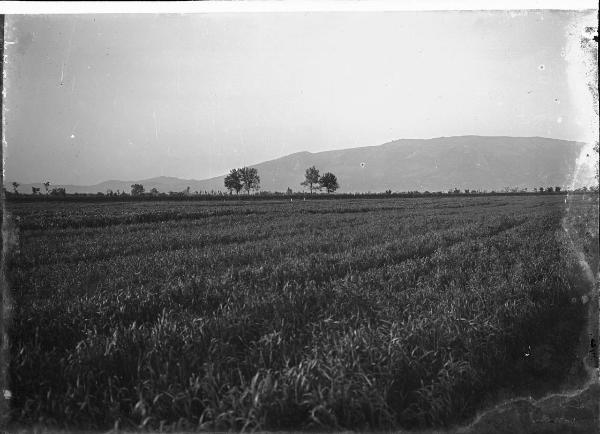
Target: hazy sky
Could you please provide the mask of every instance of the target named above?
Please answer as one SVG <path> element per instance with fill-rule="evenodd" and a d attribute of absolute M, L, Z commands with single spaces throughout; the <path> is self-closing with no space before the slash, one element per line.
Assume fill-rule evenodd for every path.
<path fill-rule="evenodd" d="M 399 138 L 426 138 L 467 134 L 488 135 L 538 136 L 585 141 L 589 135 L 586 112 L 569 77 L 570 22 L 582 13 L 545 11 L 515 14 L 506 12 L 343 12 L 164 15 L 7 16 L 6 22 L 7 56 L 5 181 L 92 184 L 109 179 L 137 180 L 161 175 L 200 179 L 222 174 L 232 167 L 251 164 L 305 150 L 315 152 L 339 148 L 376 145 Z"/>

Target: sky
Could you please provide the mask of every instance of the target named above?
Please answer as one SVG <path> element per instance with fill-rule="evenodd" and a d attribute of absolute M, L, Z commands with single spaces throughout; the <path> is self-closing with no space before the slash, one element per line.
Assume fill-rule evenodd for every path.
<path fill-rule="evenodd" d="M 582 12 L 334 12 L 89 15 L 6 16 L 4 181 L 89 185 L 110 179 L 137 180 L 160 176 L 201 179 L 224 174 L 231 168 L 249 165 L 301 151 L 312 152 L 380 144 L 397 139 L 468 135 L 537 136 L 580 141 L 591 141 L 586 83 L 574 79 L 578 34 L 572 30 L 574 21 L 582 16 Z"/>

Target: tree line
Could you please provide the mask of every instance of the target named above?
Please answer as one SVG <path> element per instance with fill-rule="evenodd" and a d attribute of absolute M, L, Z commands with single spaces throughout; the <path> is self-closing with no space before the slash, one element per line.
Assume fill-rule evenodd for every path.
<path fill-rule="evenodd" d="M 50 189 L 50 183 L 51 182 L 47 181 L 41 184 L 44 186 L 46 196 L 47 195 L 58 196 L 63 196 L 67 194 L 65 188 L 59 187 L 54 188 Z M 14 194 L 19 194 L 18 188 L 21 185 L 17 182 L 12 182 L 12 185 Z M 32 195 L 41 195 L 41 187 L 32 187 Z M 6 192 L 5 188 L 4 190 L 5 194 Z"/>
<path fill-rule="evenodd" d="M 440 195 L 447 194 L 451 195 L 476 194 L 523 193 L 598 192 L 598 186 L 584 187 L 571 190 L 564 190 L 561 186 L 547 187 L 540 186 L 531 188 L 506 187 L 502 189 L 489 191 L 485 190 L 465 189 L 461 190 L 457 188 L 451 189 L 446 192 L 413 191 L 403 192 L 394 192 L 387 190 L 383 193 L 367 193 L 377 195 L 407 194 L 412 195 Z M 232 169 L 223 181 L 230 195 L 234 192 L 238 194 L 242 191 L 249 195 L 251 191 L 259 192 L 260 188 L 260 178 L 256 168 L 243 167 L 238 169 Z M 130 192 L 106 190 L 106 194 L 102 192 L 85 194 L 73 193 L 77 195 L 98 195 L 111 197 L 128 195 L 135 196 L 180 196 L 184 197 L 193 196 L 213 196 L 222 195 L 220 191 L 191 192 L 189 186 L 183 191 L 163 193 L 154 188 L 147 192 L 142 184 L 137 183 L 132 185 Z M 307 187 L 310 193 L 324 190 L 328 193 L 332 193 L 340 188 L 336 175 L 330 172 L 326 172 L 322 176 L 316 166 L 306 168 L 304 181 L 300 183 L 303 187 Z M 42 183 L 46 196 L 57 197 L 65 197 L 67 193 L 64 187 L 58 187 L 50 188 L 51 183 L 47 182 Z M 3 187 L 4 195 L 20 195 L 18 182 L 12 182 L 13 192 L 9 192 Z M 31 186 L 31 196 L 42 196 L 41 187 Z M 283 193 L 261 191 L 260 195 L 278 195 Z M 296 194 L 288 186 L 286 194 L 291 195 Z"/>
<path fill-rule="evenodd" d="M 311 195 L 306 191 L 292 191 L 288 188 L 287 192 L 262 190 L 252 195 L 231 195 L 226 191 L 221 190 L 201 191 L 194 191 L 187 194 L 186 190 L 182 191 L 156 192 L 158 193 L 145 192 L 140 195 L 133 195 L 128 191 L 111 191 L 91 193 L 66 192 L 62 194 L 16 194 L 3 188 L 6 201 L 88 201 L 92 202 L 103 201 L 172 201 L 176 200 L 189 201 L 214 201 L 239 200 L 243 196 L 245 200 L 305 200 L 309 198 L 330 199 L 334 200 L 340 199 L 415 198 L 426 197 L 431 198 L 456 197 L 515 196 L 540 195 L 586 194 L 584 193 L 598 194 L 598 186 L 573 189 L 562 189 L 558 192 L 552 190 L 540 192 L 537 188 L 526 191 L 478 190 L 469 190 L 469 194 L 462 191 L 404 191 L 400 192 L 388 190 L 384 192 L 341 193 L 316 195 Z"/>

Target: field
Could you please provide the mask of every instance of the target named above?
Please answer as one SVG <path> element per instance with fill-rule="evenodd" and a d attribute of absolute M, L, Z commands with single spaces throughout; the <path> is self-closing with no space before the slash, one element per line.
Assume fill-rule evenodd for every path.
<path fill-rule="evenodd" d="M 585 306 L 576 301 L 583 291 L 581 266 L 561 225 L 565 214 L 565 196 L 513 196 L 361 200 L 233 202 L 50 203 L 8 204 L 18 237 L 8 258 L 8 279 L 12 288 L 10 385 L 13 423 L 78 428 L 218 429 L 403 428 L 446 426 L 466 421 L 485 406 L 518 393 L 559 388 L 577 359 L 578 338 L 584 329 Z M 574 224 L 574 233 L 588 240 L 586 255 L 597 258 L 597 232 L 589 236 L 585 221 Z M 589 211 L 598 204 L 581 200 L 573 206 Z"/>

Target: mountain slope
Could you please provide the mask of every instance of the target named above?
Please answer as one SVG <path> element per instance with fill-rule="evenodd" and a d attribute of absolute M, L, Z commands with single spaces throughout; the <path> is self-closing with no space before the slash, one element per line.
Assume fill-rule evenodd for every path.
<path fill-rule="evenodd" d="M 288 187 L 295 191 L 300 191 L 305 169 L 313 165 L 323 173 L 329 171 L 337 175 L 341 192 L 380 192 L 389 189 L 393 191 L 444 191 L 455 188 L 496 190 L 510 186 L 519 187 L 564 186 L 568 184 L 583 143 L 546 138 L 460 136 L 429 139 L 403 139 L 376 146 L 346 149 L 314 153 L 302 152 L 254 165 L 261 179 L 261 189 L 265 191 L 285 191 Z M 108 181 L 92 186 L 64 186 L 68 192 L 93 193 L 100 191 L 113 190 L 129 191 L 132 183 L 142 183 L 147 191 L 154 188 L 162 192 L 183 191 L 189 186 L 191 192 L 198 191 L 224 190 L 223 176 L 203 180 L 188 180 L 170 177 L 162 177 L 133 181 Z M 39 184 L 22 185 L 19 190 L 26 193 Z"/>
<path fill-rule="evenodd" d="M 453 188 L 486 189 L 500 189 L 507 186 L 535 187 L 544 186 L 563 186 L 569 183 L 583 143 L 543 138 L 485 137 L 473 136 L 462 136 L 421 140 L 399 140 L 378 146 L 347 149 L 314 153 L 303 152 L 255 165 L 261 178 L 261 189 L 272 191 L 284 191 L 289 187 L 296 191 L 300 190 L 306 168 L 315 165 L 321 172 L 330 171 L 337 175 L 341 191 L 352 192 L 379 192 L 389 189 L 396 191 L 427 190 L 431 191 L 446 190 Z M 222 189 L 223 176 L 204 181 L 203 189 Z"/>

